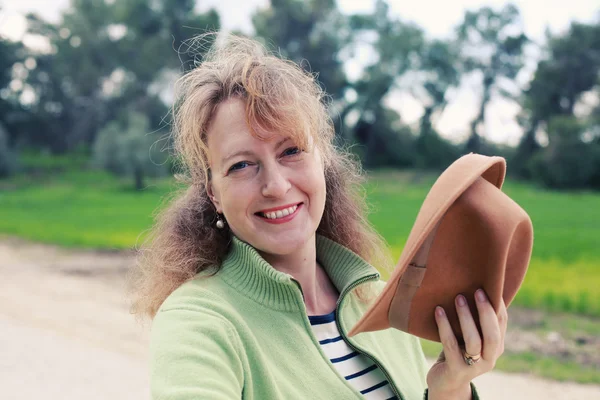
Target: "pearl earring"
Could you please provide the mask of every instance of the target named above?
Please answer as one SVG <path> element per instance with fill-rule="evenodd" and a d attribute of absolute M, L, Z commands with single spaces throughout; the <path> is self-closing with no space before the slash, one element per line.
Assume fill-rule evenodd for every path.
<path fill-rule="evenodd" d="M 217 218 L 216 227 L 219 229 L 223 229 L 225 225 L 224 221 L 220 218 L 219 214 L 217 214 Z"/>

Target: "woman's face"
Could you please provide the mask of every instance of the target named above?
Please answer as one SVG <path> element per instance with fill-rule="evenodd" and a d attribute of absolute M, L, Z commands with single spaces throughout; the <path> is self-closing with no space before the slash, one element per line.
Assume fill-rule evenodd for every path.
<path fill-rule="evenodd" d="M 265 141 L 252 136 L 246 122 L 245 103 L 239 99 L 229 99 L 218 106 L 207 133 L 211 179 L 208 190 L 217 211 L 223 214 L 231 230 L 237 237 L 263 252 L 275 255 L 286 255 L 298 250 L 313 238 L 323 214 L 326 194 L 324 173 L 322 159 L 315 146 L 310 152 L 302 152 L 284 132 L 269 132 Z"/>

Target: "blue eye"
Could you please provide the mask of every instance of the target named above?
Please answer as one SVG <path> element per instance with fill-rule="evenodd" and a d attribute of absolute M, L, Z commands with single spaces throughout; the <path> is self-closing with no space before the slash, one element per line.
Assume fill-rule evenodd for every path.
<path fill-rule="evenodd" d="M 244 168 L 248 165 L 248 162 L 244 161 L 240 162 L 239 162 L 231 166 L 229 170 L 230 172 L 233 171 L 240 170 Z"/>
<path fill-rule="evenodd" d="M 293 155 L 299 154 L 301 151 L 298 147 L 293 147 L 286 149 L 283 154 L 284 156 Z"/>

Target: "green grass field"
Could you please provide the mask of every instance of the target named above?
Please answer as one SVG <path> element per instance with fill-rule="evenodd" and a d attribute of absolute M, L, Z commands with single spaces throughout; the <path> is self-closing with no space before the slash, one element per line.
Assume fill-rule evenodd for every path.
<path fill-rule="evenodd" d="M 35 181 L 25 177 L 18 177 L 9 181 L 0 181 L 0 233 L 14 235 L 33 240 L 59 244 L 65 246 L 118 249 L 129 248 L 141 242 L 145 231 L 151 226 L 153 213 L 164 201 L 175 186 L 172 180 L 151 181 L 143 192 L 134 192 L 129 181 L 118 180 L 102 172 L 80 170 L 41 178 Z M 600 234 L 600 194 L 586 193 L 561 193 L 547 191 L 508 181 L 503 189 L 528 212 L 533 220 L 535 235 L 533 256 L 525 282 L 515 300 L 515 304 L 555 311 L 563 311 L 600 316 L 600 253 L 598 238 Z M 435 178 L 430 175 L 418 176 L 413 173 L 379 172 L 371 176 L 366 188 L 373 211 L 370 219 L 391 245 L 395 258 L 399 255 L 412 226 L 419 208 Z"/>

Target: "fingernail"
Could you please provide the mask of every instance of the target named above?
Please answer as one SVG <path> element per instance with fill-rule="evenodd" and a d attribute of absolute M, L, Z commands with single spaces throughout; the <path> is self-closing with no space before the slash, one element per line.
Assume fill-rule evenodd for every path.
<path fill-rule="evenodd" d="M 442 317 L 445 313 L 443 308 L 439 306 L 437 306 L 436 309 L 436 314 L 438 317 Z"/>
<path fill-rule="evenodd" d="M 486 302 L 487 298 L 483 290 L 481 289 L 480 289 L 476 291 L 475 295 L 477 300 L 482 303 L 485 302 Z"/>
<path fill-rule="evenodd" d="M 457 302 L 460 307 L 461 305 L 461 307 L 466 305 L 466 300 L 464 296 L 462 295 L 458 295 L 457 298 Z"/>

